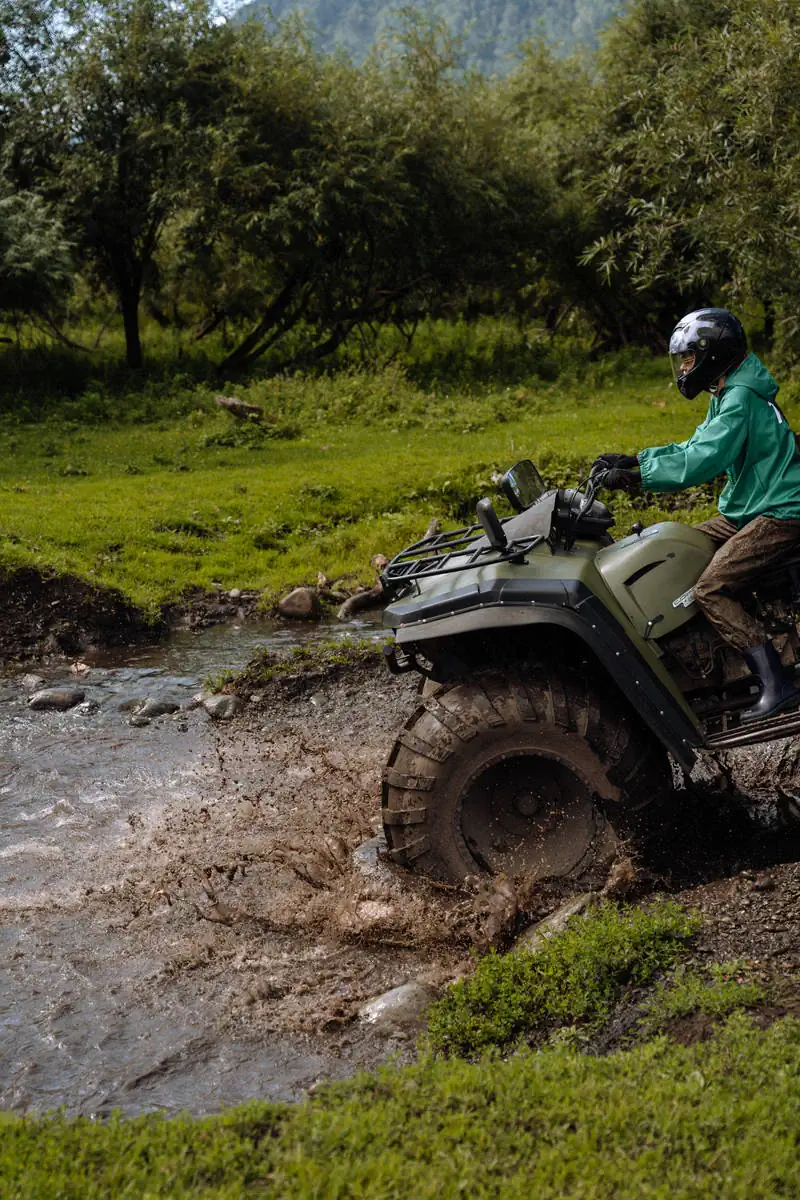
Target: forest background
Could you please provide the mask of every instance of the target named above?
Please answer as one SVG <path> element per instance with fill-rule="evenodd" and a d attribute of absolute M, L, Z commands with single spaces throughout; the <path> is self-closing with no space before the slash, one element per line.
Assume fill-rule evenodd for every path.
<path fill-rule="evenodd" d="M 415 533 L 426 509 L 461 518 L 497 466 L 524 450 L 572 482 L 596 449 L 632 449 L 687 435 L 703 414 L 670 392 L 662 354 L 673 322 L 689 308 L 717 302 L 735 306 L 785 385 L 782 395 L 792 413 L 800 338 L 800 124 L 797 111 L 800 13 L 788 0 L 636 0 L 600 34 L 598 46 L 570 54 L 539 39 L 520 44 L 501 75 L 476 68 L 443 19 L 428 11 L 404 9 L 366 57 L 323 52 L 302 23 L 226 20 L 205 0 L 1 0 L 0 28 L 0 485 L 5 491 L 0 563 L 74 570 L 156 606 L 188 584 L 292 582 L 325 557 L 343 571 Z M 214 405 L 214 394 L 234 392 L 266 409 L 266 421 L 237 429 Z M 232 492 L 221 499 L 220 467 Z M 175 471 L 195 473 L 176 488 Z M 712 503 L 713 489 L 689 503 Z"/>

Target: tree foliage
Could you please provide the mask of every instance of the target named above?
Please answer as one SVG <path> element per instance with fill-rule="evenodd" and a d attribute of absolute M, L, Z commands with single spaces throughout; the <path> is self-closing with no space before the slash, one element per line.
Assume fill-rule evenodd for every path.
<path fill-rule="evenodd" d="M 11 318 L 34 314 L 52 317 L 69 292 L 72 282 L 71 248 L 64 235 L 62 226 L 39 196 L 33 192 L 0 193 L 0 313 Z"/>
<path fill-rule="evenodd" d="M 796 341 L 800 332 L 800 235 L 800 123 L 796 104 L 800 79 L 800 9 L 787 0 L 641 0 L 608 36 L 603 49 L 604 86 L 599 130 L 604 162 L 591 185 L 605 227 L 586 255 L 611 283 L 628 278 L 644 296 L 665 289 L 693 306 L 720 297 L 735 305 L 756 303 L 780 315 L 787 340 Z"/>
<path fill-rule="evenodd" d="M 142 365 L 138 312 L 144 284 L 169 216 L 180 206 L 204 146 L 206 128 L 221 116 L 219 76 L 227 69 L 223 31 L 214 26 L 207 0 L 117 0 L 71 0 L 65 5 L 27 3 L 20 9 L 15 1 L 0 8 L 8 66 L 5 87 L 10 118 L 7 150 L 12 176 L 31 185 L 58 206 L 87 269 L 117 297 L 125 328 L 128 364 L 135 368 Z"/>
<path fill-rule="evenodd" d="M 389 323 L 411 336 L 421 315 L 511 312 L 555 330 L 566 321 L 590 332 L 596 349 L 638 343 L 660 348 L 676 319 L 696 304 L 727 302 L 775 326 L 788 356 L 800 346 L 800 178 L 800 130 L 795 99 L 800 81 L 800 11 L 788 0 L 634 0 L 604 36 L 594 59 L 560 57 L 541 39 L 519 46 L 514 69 L 503 78 L 464 70 L 463 46 L 443 19 L 406 9 L 394 16 L 395 33 L 359 65 L 345 55 L 321 55 L 302 23 L 226 22 L 203 0 L 0 0 L 0 311 L 53 313 L 68 289 L 70 253 L 83 289 L 113 300 L 124 324 L 129 366 L 143 364 L 139 317 L 143 302 L 160 323 L 199 338 L 222 327 L 227 347 L 218 364 L 226 374 L 249 369 L 262 358 L 273 371 L 316 362 L 356 337 L 367 347 L 376 330 Z"/>
<path fill-rule="evenodd" d="M 447 303 L 462 306 L 477 294 L 511 295 L 518 286 L 522 247 L 544 240 L 550 199 L 547 170 L 522 130 L 508 121 L 504 99 L 484 85 L 455 78 L 453 45 L 443 28 L 410 21 L 403 32 L 399 54 L 387 68 L 375 59 L 359 70 L 346 61 L 320 62 L 303 40 L 253 36 L 235 71 L 234 120 L 219 133 L 215 150 L 202 172 L 198 206 L 185 238 L 214 295 L 216 311 L 247 310 L 255 280 L 263 290 L 255 323 L 225 364 L 228 369 L 241 368 L 301 325 L 290 361 L 309 362 L 330 352 L 356 330 L 366 337 L 374 324 L 387 321 L 409 328 L 423 314 Z M 223 260 L 238 264 L 233 276 L 222 268 Z"/>

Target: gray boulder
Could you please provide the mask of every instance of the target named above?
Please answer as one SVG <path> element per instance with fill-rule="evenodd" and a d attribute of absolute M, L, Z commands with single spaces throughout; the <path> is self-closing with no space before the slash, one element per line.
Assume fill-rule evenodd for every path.
<path fill-rule="evenodd" d="M 226 721 L 231 719 L 242 709 L 242 704 L 237 696 L 221 694 L 207 697 L 203 700 L 203 707 L 214 720 Z"/>
<path fill-rule="evenodd" d="M 164 715 L 171 715 L 179 710 L 180 705 L 174 702 L 148 698 L 135 711 L 137 717 L 151 719 Z"/>
<path fill-rule="evenodd" d="M 362 1022 L 387 1033 L 406 1032 L 423 1028 L 428 1007 L 439 995 L 434 988 L 415 981 L 411 981 L 374 998 L 363 1005 L 358 1012 Z"/>
<path fill-rule="evenodd" d="M 78 689 L 65 687 L 63 688 L 49 688 L 40 690 L 33 693 L 28 700 L 28 706 L 35 711 L 45 710 L 52 710 L 65 711 L 74 707 L 85 700 L 85 692 Z"/>
<path fill-rule="evenodd" d="M 278 605 L 279 614 L 287 619 L 310 620 L 318 620 L 321 616 L 321 607 L 319 599 L 315 591 L 307 587 L 298 587 L 282 598 Z"/>
<path fill-rule="evenodd" d="M 524 931 L 516 941 L 513 950 L 523 950 L 534 953 L 542 949 L 547 942 L 556 934 L 564 932 L 571 918 L 584 912 L 598 900 L 598 892 L 585 892 L 570 898 L 540 922 Z"/>

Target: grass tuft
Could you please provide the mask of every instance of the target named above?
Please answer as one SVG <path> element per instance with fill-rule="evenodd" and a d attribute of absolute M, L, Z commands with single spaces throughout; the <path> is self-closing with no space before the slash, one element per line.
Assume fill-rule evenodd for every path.
<path fill-rule="evenodd" d="M 472 1057 L 489 1048 L 507 1050 L 558 1025 L 595 1025 L 605 1019 L 626 987 L 646 985 L 660 972 L 678 963 L 700 923 L 698 919 L 671 902 L 660 902 L 648 910 L 604 904 L 571 921 L 565 933 L 551 939 L 537 953 L 522 951 L 501 955 L 491 953 L 479 962 L 474 974 L 456 983 L 441 1000 L 432 1005 L 429 1015 L 428 1046 L 435 1055 Z"/>
<path fill-rule="evenodd" d="M 646 1003 L 640 1029 L 645 1036 L 651 1036 L 665 1029 L 672 1022 L 695 1013 L 701 1013 L 714 1019 L 719 1019 L 731 1013 L 761 1004 L 767 999 L 769 989 L 746 963 L 732 962 L 712 965 L 706 970 L 678 966 L 668 979 L 659 983 Z"/>

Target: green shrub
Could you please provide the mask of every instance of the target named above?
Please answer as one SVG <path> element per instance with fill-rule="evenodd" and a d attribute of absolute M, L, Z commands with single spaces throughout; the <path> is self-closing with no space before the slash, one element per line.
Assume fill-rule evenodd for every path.
<path fill-rule="evenodd" d="M 698 919 L 671 902 L 659 902 L 649 910 L 618 908 L 608 902 L 571 922 L 565 932 L 551 938 L 538 953 L 522 951 L 501 955 L 492 952 L 478 963 L 475 973 L 454 985 L 442 999 L 432 1005 L 429 1015 L 428 1045 L 435 1054 L 473 1056 L 490 1047 L 506 1049 L 558 1025 L 580 1023 L 594 1024 L 606 1017 L 626 986 L 647 984 L 659 972 L 674 965 L 685 952 L 686 944 L 698 928 Z"/>

